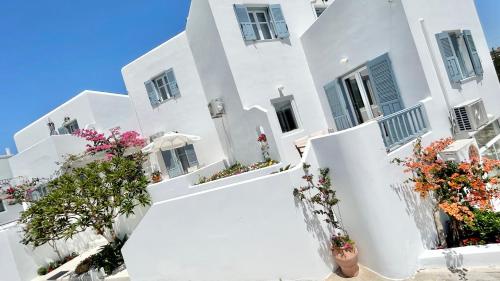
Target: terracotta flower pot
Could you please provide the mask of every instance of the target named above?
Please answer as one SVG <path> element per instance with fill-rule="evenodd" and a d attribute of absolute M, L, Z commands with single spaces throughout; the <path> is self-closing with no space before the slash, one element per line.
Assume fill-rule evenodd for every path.
<path fill-rule="evenodd" d="M 358 251 L 355 247 L 354 251 L 350 252 L 344 252 L 344 255 L 342 255 L 336 251 L 334 249 L 333 253 L 335 260 L 337 264 L 341 269 L 342 273 L 347 277 L 355 277 L 357 276 L 359 272 L 358 257 Z"/>
<path fill-rule="evenodd" d="M 152 178 L 153 183 L 158 183 L 162 181 L 162 176 L 160 175 L 154 175 Z"/>

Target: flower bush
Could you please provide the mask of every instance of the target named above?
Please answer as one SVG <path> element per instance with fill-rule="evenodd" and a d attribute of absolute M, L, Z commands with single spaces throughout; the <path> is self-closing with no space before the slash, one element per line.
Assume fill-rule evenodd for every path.
<path fill-rule="evenodd" d="M 40 267 L 37 271 L 38 275 L 42 276 L 47 274 L 55 270 L 61 266 L 77 257 L 78 255 L 77 253 L 73 253 L 65 257 L 60 260 L 49 263 L 47 266 Z"/>
<path fill-rule="evenodd" d="M 264 134 L 260 134 L 257 140 L 259 143 L 261 148 L 261 152 L 264 160 L 266 162 L 270 160 L 271 160 L 269 150 L 270 147 L 267 140 L 267 136 Z"/>
<path fill-rule="evenodd" d="M 333 210 L 334 206 L 338 204 L 339 200 L 337 199 L 336 194 L 332 187 L 330 175 L 329 176 L 330 170 L 326 168 L 319 169 L 319 177 L 316 183 L 314 181 L 314 177 L 309 170 L 311 165 L 304 163 L 303 165 L 304 175 L 302 178 L 306 181 L 306 185 L 293 190 L 293 196 L 302 201 L 306 200 L 316 207 L 313 211 L 316 215 L 324 216 L 324 220 L 330 227 L 333 232 L 331 239 L 332 249 L 337 255 L 345 256 L 346 252 L 352 252 L 355 250 L 354 243 L 350 238 L 346 231 L 340 227 L 340 223 L 337 219 Z"/>
<path fill-rule="evenodd" d="M 430 196 L 435 200 L 436 206 L 450 217 L 454 245 L 463 233 L 464 225 L 472 226 L 475 222 L 475 210 L 486 211 L 492 210 L 492 199 L 499 198 L 498 183 L 500 178 L 496 172 L 500 167 L 500 161 L 483 158 L 481 162 L 476 158 L 458 163 L 450 161 L 444 161 L 438 157 L 439 153 L 445 149 L 454 141 L 450 138 L 436 141 L 424 148 L 419 138 L 414 145 L 413 155 L 404 159 L 394 159 L 395 162 L 405 167 L 405 172 L 412 174 L 407 181 L 415 184 L 414 190 L 419 193 L 422 198 L 426 198 Z"/>
<path fill-rule="evenodd" d="M 114 156 L 119 156 L 125 154 L 126 149 L 136 147 L 140 148 L 144 147 L 146 143 L 145 139 L 140 137 L 140 134 L 134 131 L 127 131 L 122 133 L 119 128 L 110 129 L 110 135 L 106 137 L 104 133 L 100 133 L 93 129 L 87 129 L 79 130 L 74 133 L 75 136 L 80 137 L 92 143 L 86 145 L 86 152 L 90 154 L 95 154 L 101 152 L 105 152 L 108 159 Z"/>
<path fill-rule="evenodd" d="M 9 205 L 13 205 L 20 204 L 24 202 L 32 202 L 34 199 L 32 195 L 33 193 L 39 185 L 44 183 L 47 180 L 38 178 L 34 178 L 29 180 L 25 180 L 22 184 L 11 186 L 3 190 L 0 189 L 0 199 L 5 200 Z"/>
<path fill-rule="evenodd" d="M 207 177 L 202 177 L 198 180 L 197 185 L 217 180 L 228 177 L 237 175 L 256 170 L 268 167 L 277 164 L 278 162 L 270 159 L 270 160 L 263 162 L 256 163 L 249 166 L 245 166 L 238 162 L 231 166 L 211 176 Z"/>

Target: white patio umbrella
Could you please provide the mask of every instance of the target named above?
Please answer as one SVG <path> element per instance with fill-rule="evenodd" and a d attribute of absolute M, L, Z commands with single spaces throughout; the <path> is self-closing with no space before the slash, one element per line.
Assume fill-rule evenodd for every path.
<path fill-rule="evenodd" d="M 173 133 L 168 133 L 162 136 L 157 138 L 152 142 L 141 150 L 146 153 L 156 152 L 162 150 L 171 150 L 185 146 L 201 140 L 201 137 L 197 136 L 178 133 Z"/>

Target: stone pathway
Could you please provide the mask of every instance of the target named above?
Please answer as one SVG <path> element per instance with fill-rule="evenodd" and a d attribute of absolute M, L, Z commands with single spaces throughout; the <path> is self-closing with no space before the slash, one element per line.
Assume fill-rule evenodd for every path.
<path fill-rule="evenodd" d="M 476 268 L 455 270 L 443 269 L 424 270 L 417 273 L 413 278 L 405 280 L 403 281 L 496 281 L 500 280 L 500 264 L 499 267 Z M 365 268 L 361 267 L 359 276 L 352 278 L 344 278 L 338 271 L 325 281 L 389 281 L 390 279 L 383 278 Z"/>

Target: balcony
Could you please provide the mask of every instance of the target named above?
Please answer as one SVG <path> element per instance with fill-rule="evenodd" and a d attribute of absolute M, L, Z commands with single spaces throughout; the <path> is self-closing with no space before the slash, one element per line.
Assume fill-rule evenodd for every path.
<path fill-rule="evenodd" d="M 425 110 L 422 104 L 417 105 L 387 116 L 382 117 L 377 120 L 379 125 L 380 129 L 387 151 L 389 152 L 411 141 L 412 140 L 421 136 L 428 132 L 430 127 L 427 118 Z"/>

